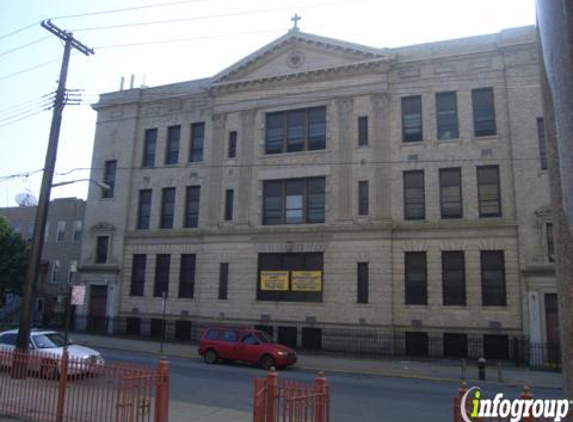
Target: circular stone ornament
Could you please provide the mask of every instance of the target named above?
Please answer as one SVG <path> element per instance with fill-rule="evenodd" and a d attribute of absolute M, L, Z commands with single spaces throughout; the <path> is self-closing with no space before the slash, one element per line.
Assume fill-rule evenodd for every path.
<path fill-rule="evenodd" d="M 290 52 L 289 52 L 286 59 L 287 60 L 287 64 L 290 68 L 295 69 L 300 67 L 304 64 L 305 58 L 305 56 L 303 52 L 299 50 L 294 50 Z"/>

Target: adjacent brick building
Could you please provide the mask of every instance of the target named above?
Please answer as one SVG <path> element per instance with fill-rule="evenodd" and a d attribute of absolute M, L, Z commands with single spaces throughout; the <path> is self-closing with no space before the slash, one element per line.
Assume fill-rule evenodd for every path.
<path fill-rule="evenodd" d="M 82 283 L 88 285 L 88 303 L 79 312 L 92 317 L 115 317 L 106 330 L 148 334 L 158 331 L 166 294 L 167 337 L 187 338 L 197 323 L 238 323 L 264 326 L 286 343 L 327 348 L 343 330 L 367 336 L 375 332 L 400 333 L 395 349 L 427 352 L 428 338 L 440 340 L 437 354 L 463 354 L 470 342 L 479 341 L 485 355 L 505 354 L 513 336 L 528 336 L 539 342 L 552 341 L 555 283 L 551 253 L 551 217 L 545 161 L 535 28 L 527 26 L 490 35 L 391 49 L 371 48 L 293 30 L 211 78 L 151 88 L 132 89 L 102 95 L 94 108 L 98 114 L 91 176 L 115 187 L 106 194 L 90 186 L 80 270 Z"/>

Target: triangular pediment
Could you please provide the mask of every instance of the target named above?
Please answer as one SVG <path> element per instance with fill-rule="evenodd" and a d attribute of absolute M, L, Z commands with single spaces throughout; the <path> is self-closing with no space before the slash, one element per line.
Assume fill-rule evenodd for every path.
<path fill-rule="evenodd" d="M 388 58 L 386 50 L 374 48 L 291 30 L 285 35 L 261 48 L 213 77 L 212 81 L 213 85 L 231 83 L 239 81 L 265 79 L 285 75 L 317 71 L 367 63 Z"/>

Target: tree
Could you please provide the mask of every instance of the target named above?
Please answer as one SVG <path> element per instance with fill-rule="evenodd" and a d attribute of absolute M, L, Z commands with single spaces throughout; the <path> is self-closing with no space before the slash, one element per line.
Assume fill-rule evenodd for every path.
<path fill-rule="evenodd" d="M 26 242 L 23 240 L 20 234 L 14 231 L 5 217 L 0 216 L 0 294 L 13 293 L 22 296 L 22 288 L 24 283 L 28 258 L 28 250 Z"/>

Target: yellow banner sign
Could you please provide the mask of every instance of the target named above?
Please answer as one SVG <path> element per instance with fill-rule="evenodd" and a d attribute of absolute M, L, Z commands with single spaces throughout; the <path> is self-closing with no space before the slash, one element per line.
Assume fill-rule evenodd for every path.
<path fill-rule="evenodd" d="M 292 290 L 297 291 L 320 292 L 322 289 L 322 271 L 292 271 Z"/>
<path fill-rule="evenodd" d="M 261 271 L 261 284 L 260 289 L 264 291 L 287 291 L 289 288 L 288 278 L 289 272 L 287 271 Z"/>

